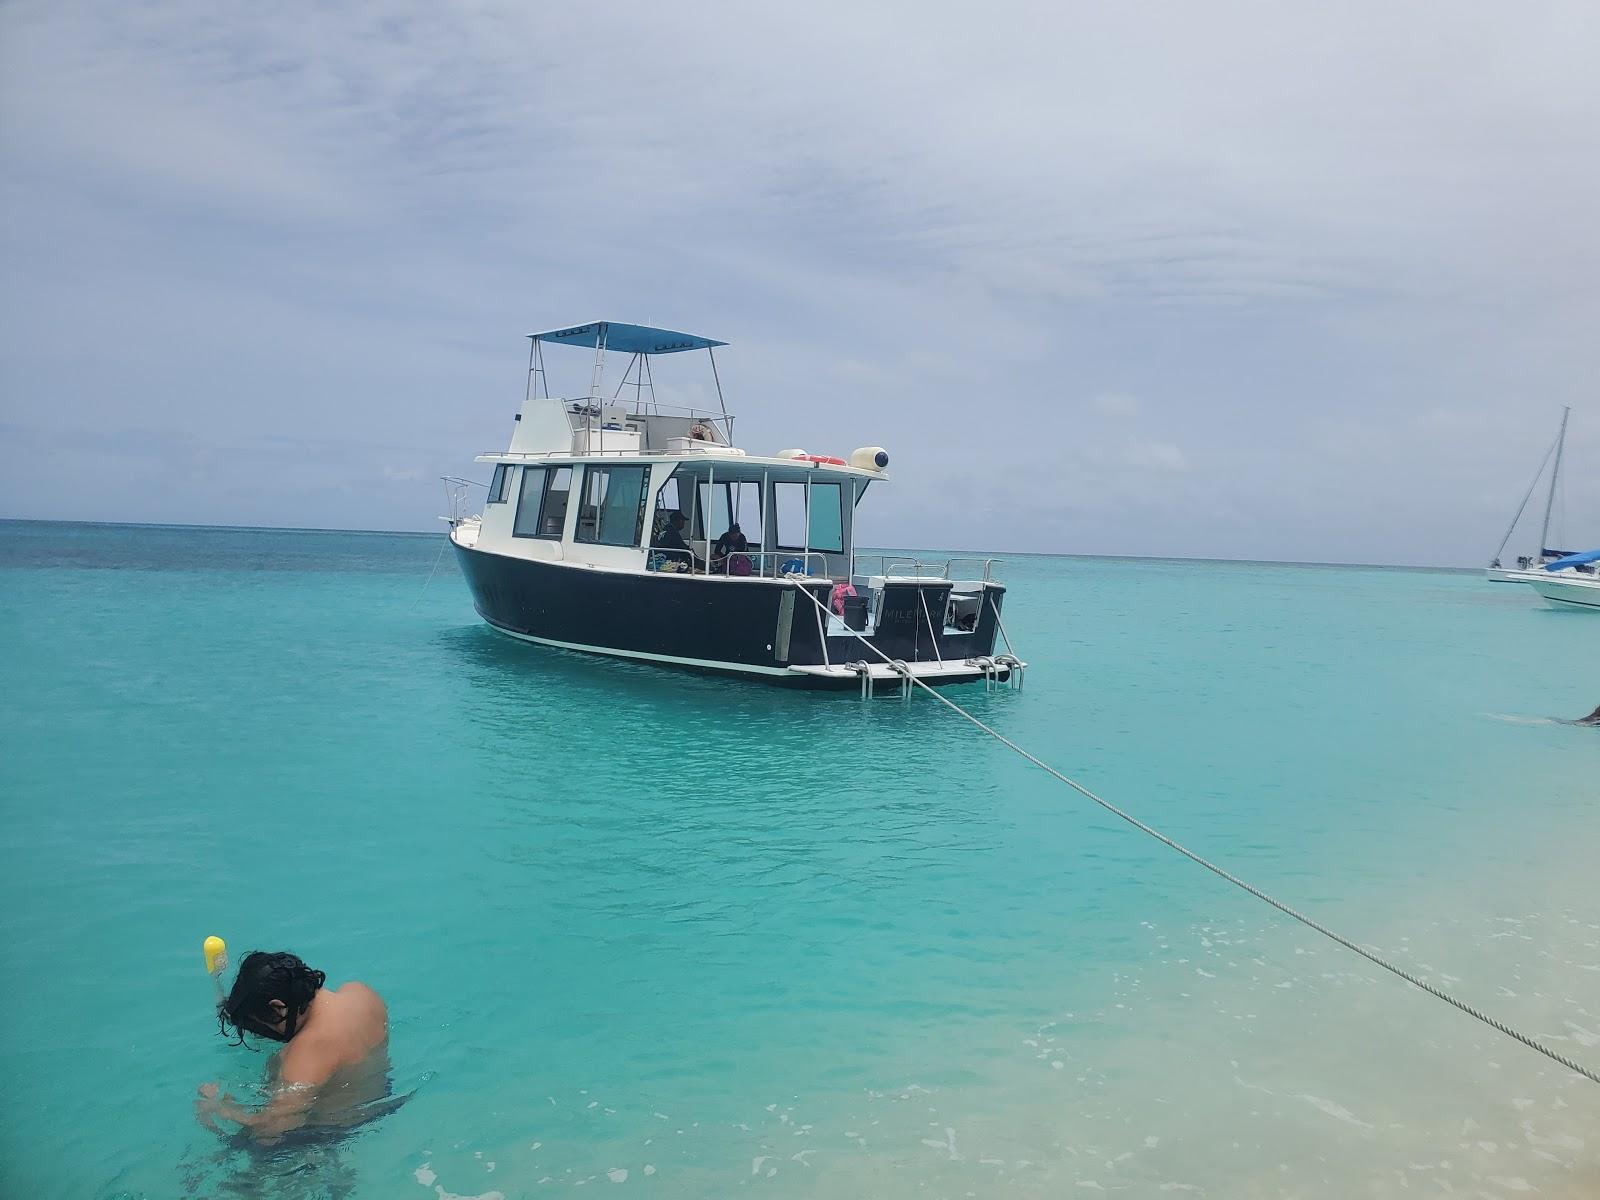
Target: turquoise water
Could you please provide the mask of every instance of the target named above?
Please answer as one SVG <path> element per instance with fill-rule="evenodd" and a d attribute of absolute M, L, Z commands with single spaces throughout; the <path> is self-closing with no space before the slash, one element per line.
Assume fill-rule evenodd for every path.
<path fill-rule="evenodd" d="M 1325 943 L 1106 816 L 922 697 L 909 702 L 798 694 L 549 651 L 504 640 L 480 626 L 449 555 L 424 593 L 439 539 L 399 535 L 0 523 L 0 919 L 7 953 L 0 959 L 0 1192 L 32 1196 L 535 1196 L 580 1186 L 664 1195 L 882 1196 L 1592 1194 L 1600 1190 L 1600 1090 Z M 1024 691 L 949 693 L 1014 739 L 1170 833 L 1590 1064 L 1600 1064 L 1600 910 L 1592 870 L 1600 832 L 1600 731 L 1551 723 L 1600 703 L 1600 619 L 1544 609 L 1527 590 L 1448 572 L 1024 557 L 1008 562 L 1007 626 L 1031 665 Z M 216 1037 L 199 942 L 215 931 L 233 950 L 292 948 L 338 981 L 364 979 L 389 1000 L 397 1086 L 419 1090 L 402 1110 L 339 1146 L 249 1155 L 197 1126 L 189 1102 L 208 1079 L 248 1096 L 263 1060 Z"/>

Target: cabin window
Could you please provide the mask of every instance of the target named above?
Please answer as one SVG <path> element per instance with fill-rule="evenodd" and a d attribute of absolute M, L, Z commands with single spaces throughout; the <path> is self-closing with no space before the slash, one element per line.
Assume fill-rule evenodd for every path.
<path fill-rule="evenodd" d="M 778 482 L 771 486 L 777 549 L 786 550 L 806 550 L 843 553 L 843 529 L 841 485 L 837 483 L 812 483 L 809 488 L 804 483 Z"/>
<path fill-rule="evenodd" d="M 508 464 L 496 464 L 488 492 L 487 503 L 502 503 L 506 501 L 514 467 Z"/>
<path fill-rule="evenodd" d="M 645 466 L 591 467 L 585 467 L 584 490 L 576 536 L 576 541 L 616 546 L 638 546 L 642 532 L 649 468 Z"/>
<path fill-rule="evenodd" d="M 528 467 L 523 470 L 523 479 L 513 529 L 514 536 L 559 539 L 563 532 L 572 472 L 571 468 L 563 467 L 554 469 Z"/>
<path fill-rule="evenodd" d="M 670 514 L 676 511 L 683 511 L 678 476 L 675 474 L 668 477 L 656 493 L 651 532 L 652 545 L 667 527 Z"/>
<path fill-rule="evenodd" d="M 655 504 L 656 509 L 660 512 L 668 514 L 675 511 L 682 511 L 678 477 L 674 475 L 668 478 L 657 492 Z"/>
<path fill-rule="evenodd" d="M 762 524 L 762 508 L 761 485 L 759 481 L 747 480 L 731 485 L 732 512 L 730 520 L 740 523 L 742 532 L 756 544 L 760 543 Z"/>
<path fill-rule="evenodd" d="M 809 536 L 808 541 L 810 549 L 838 553 L 843 551 L 843 531 L 841 485 L 837 483 L 813 483 L 809 490 Z"/>
<path fill-rule="evenodd" d="M 776 548 L 782 549 L 803 550 L 806 545 L 806 487 L 804 483 L 776 482 L 771 485 L 776 544 Z"/>
<path fill-rule="evenodd" d="M 522 471 L 522 484 L 514 519 L 513 532 L 515 536 L 524 537 L 539 536 L 538 525 L 539 510 L 543 499 L 548 472 L 546 468 L 530 468 Z M 500 478 L 504 487 L 504 477 Z"/>
<path fill-rule="evenodd" d="M 573 469 L 568 466 L 549 470 L 541 506 L 537 537 L 560 539 L 565 527 L 569 496 L 572 483 Z"/>
<path fill-rule="evenodd" d="M 760 485 L 758 481 L 725 482 L 718 480 L 713 483 L 702 481 L 697 485 L 699 498 L 695 514 L 695 536 L 711 540 L 719 537 L 735 523 L 740 523 L 742 533 L 754 544 L 759 545 L 761 538 L 761 518 Z"/>

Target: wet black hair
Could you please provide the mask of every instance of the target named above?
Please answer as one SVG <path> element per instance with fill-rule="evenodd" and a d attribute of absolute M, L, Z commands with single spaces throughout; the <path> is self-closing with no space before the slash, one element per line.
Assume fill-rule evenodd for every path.
<path fill-rule="evenodd" d="M 326 979 L 325 973 L 310 968 L 297 956 L 292 953 L 252 951 L 242 960 L 232 990 L 218 1008 L 219 1033 L 223 1036 L 237 1035 L 236 1044 L 245 1045 L 244 1036 L 247 1031 L 285 1042 L 293 1036 L 298 1020 Z M 273 1000 L 281 1001 L 287 1010 L 287 1022 L 282 1036 L 269 1029 L 280 1019 L 270 1005 Z"/>

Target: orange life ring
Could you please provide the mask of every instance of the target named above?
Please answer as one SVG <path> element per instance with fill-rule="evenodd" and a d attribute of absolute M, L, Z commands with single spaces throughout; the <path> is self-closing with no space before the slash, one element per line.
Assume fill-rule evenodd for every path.
<path fill-rule="evenodd" d="M 833 465 L 847 465 L 845 459 L 836 456 L 816 455 L 805 455 L 804 458 L 809 461 L 820 464 Z"/>

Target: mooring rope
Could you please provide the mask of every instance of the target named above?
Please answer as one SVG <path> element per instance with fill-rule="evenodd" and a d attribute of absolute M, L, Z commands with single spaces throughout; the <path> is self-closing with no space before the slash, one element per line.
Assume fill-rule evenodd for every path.
<path fill-rule="evenodd" d="M 1591 1070 L 1367 949 L 1212 862 L 1120 808 L 1033 755 L 918 678 L 908 675 L 912 682 L 994 739 L 1108 812 L 1174 850 L 1214 874 L 1365 959 L 1592 1082 L 1600 1083 L 1600 1073 Z M 860 634 L 851 629 L 849 633 L 890 666 L 894 660 Z M 826 613 L 819 599 L 802 586 L 798 590 Z"/>
<path fill-rule="evenodd" d="M 408 611 L 414 611 L 428 589 L 451 539 L 448 536 L 442 543 L 429 574 L 421 590 Z"/>

